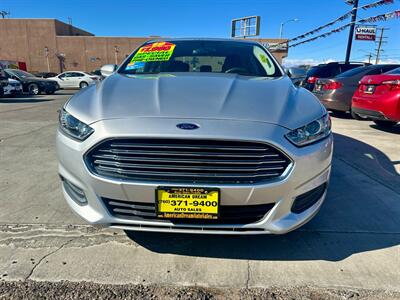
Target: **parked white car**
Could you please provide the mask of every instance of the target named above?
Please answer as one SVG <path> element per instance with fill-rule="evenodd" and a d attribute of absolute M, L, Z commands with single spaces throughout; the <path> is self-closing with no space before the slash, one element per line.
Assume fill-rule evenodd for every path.
<path fill-rule="evenodd" d="M 83 88 L 87 87 L 87 86 L 95 83 L 100 80 L 100 77 L 96 75 L 92 75 L 84 72 L 78 71 L 69 71 L 60 74 L 54 77 L 48 78 L 49 79 L 57 81 L 58 84 L 60 88 Z"/>
<path fill-rule="evenodd" d="M 8 85 L 7 85 L 3 87 L 4 93 L 3 95 L 6 97 L 6 96 L 10 96 L 13 97 L 17 95 L 22 94 L 23 90 L 22 84 L 18 81 L 10 78 L 8 80 Z"/>

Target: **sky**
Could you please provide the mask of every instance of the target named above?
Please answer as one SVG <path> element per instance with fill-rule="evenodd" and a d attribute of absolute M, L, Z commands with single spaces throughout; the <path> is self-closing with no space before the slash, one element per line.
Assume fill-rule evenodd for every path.
<path fill-rule="evenodd" d="M 280 23 L 295 18 L 300 20 L 296 22 L 290 22 L 285 25 L 283 37 L 292 38 L 333 20 L 352 9 L 344 0 L 115 0 L 111 1 L 107 0 L 0 0 L 0 10 L 11 11 L 11 18 L 54 18 L 68 23 L 68 17 L 72 18 L 73 25 L 88 31 L 98 36 L 149 36 L 153 35 L 168 37 L 219 37 L 226 38 L 230 37 L 231 19 L 258 14 L 261 18 L 260 38 L 274 38 L 279 37 Z M 294 65 L 304 63 L 314 64 L 327 61 L 338 60 L 344 60 L 348 35 L 348 29 L 339 33 L 289 49 L 288 56 L 283 63 L 287 65 Z M 383 51 L 382 61 L 387 62 L 400 62 L 400 18 L 381 22 L 373 23 L 379 27 L 389 28 L 384 34 L 386 42 L 383 46 Z M 364 61 L 369 52 L 375 53 L 376 46 L 375 42 L 354 41 L 351 57 L 353 61 Z M 363 18 L 389 12 L 400 9 L 400 0 L 394 0 L 394 4 L 359 11 L 358 18 Z M 351 21 L 348 19 L 322 31 L 318 34 L 328 31 Z M 378 0 L 359 0 L 361 6 Z"/>

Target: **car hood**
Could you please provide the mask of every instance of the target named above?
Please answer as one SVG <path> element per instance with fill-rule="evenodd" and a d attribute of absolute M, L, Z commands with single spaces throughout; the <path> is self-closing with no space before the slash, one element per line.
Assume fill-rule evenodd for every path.
<path fill-rule="evenodd" d="M 286 76 L 278 78 L 248 77 L 234 74 L 186 73 L 142 75 L 141 76 L 114 74 L 103 81 L 93 86 L 82 90 L 70 99 L 65 108 L 73 115 L 85 123 L 90 124 L 100 120 L 142 117 L 151 117 L 185 119 L 189 121 L 197 119 L 224 119 L 263 122 L 279 125 L 291 129 L 300 127 L 322 116 L 326 111 L 314 95 L 304 89 L 294 87 L 290 79 Z"/>

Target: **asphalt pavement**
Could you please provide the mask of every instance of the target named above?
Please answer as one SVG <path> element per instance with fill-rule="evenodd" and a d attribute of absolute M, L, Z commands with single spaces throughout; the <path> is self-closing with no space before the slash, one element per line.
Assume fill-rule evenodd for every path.
<path fill-rule="evenodd" d="M 62 197 L 55 155 L 55 133 L 57 125 L 57 111 L 74 91 L 60 91 L 55 95 L 17 98 L 13 99 L 0 98 L 0 280 L 11 283 L 15 281 L 38 282 L 84 281 L 101 284 L 121 284 L 169 286 L 200 286 L 208 288 L 276 288 L 303 287 L 371 290 L 375 292 L 400 292 L 400 126 L 387 130 L 382 130 L 369 121 L 356 121 L 346 117 L 332 118 L 335 144 L 332 176 L 327 199 L 318 215 L 309 223 L 295 232 L 280 236 L 222 236 L 132 233 L 89 226 L 72 213 Z"/>

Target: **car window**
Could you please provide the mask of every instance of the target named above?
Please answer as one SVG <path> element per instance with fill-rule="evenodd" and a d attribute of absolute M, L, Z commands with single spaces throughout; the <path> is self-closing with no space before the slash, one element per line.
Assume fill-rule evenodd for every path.
<path fill-rule="evenodd" d="M 339 71 L 338 66 L 324 66 L 322 67 L 316 68 L 313 72 L 308 72 L 307 75 L 308 76 L 318 77 L 323 78 L 327 78 L 332 77 L 338 74 Z M 311 75 L 308 74 L 313 74 Z M 309 70 L 311 71 L 311 69 Z"/>
<path fill-rule="evenodd" d="M 366 67 L 360 66 L 361 67 L 357 67 L 344 72 L 336 76 L 338 78 L 343 78 L 350 77 L 361 74 L 362 73 L 367 71 L 368 69 Z"/>
<path fill-rule="evenodd" d="M 81 73 L 75 72 L 70 72 L 72 73 L 68 73 L 70 74 L 69 77 L 81 77 L 85 76 Z"/>
<path fill-rule="evenodd" d="M 288 70 L 293 77 L 298 77 L 305 76 L 306 72 L 304 69 L 300 68 L 292 68 L 288 69 Z"/>
<path fill-rule="evenodd" d="M 282 76 L 282 72 L 267 51 L 257 44 L 231 41 L 192 41 L 150 42 L 145 44 L 132 53 L 126 61 L 117 72 L 125 74 L 152 74 L 166 72 L 202 72 L 225 73 L 233 73 L 248 76 L 260 76 L 275 77 Z"/>
<path fill-rule="evenodd" d="M 8 72 L 12 77 L 13 75 L 19 78 L 22 78 L 23 79 L 31 77 L 35 77 L 34 75 L 24 71 L 20 70 L 16 70 L 12 69 L 14 70 L 8 70 Z"/>
<path fill-rule="evenodd" d="M 60 74 L 58 77 L 58 78 L 63 79 L 67 77 L 67 73 L 62 73 L 64 74 Z"/>
<path fill-rule="evenodd" d="M 363 65 L 358 64 L 354 65 L 356 64 L 343 64 L 339 66 L 340 68 L 340 73 L 345 72 L 349 70 L 351 70 L 355 68 L 357 68 Z"/>
<path fill-rule="evenodd" d="M 398 68 L 397 68 L 388 72 L 384 73 L 387 74 L 400 75 L 400 67 Z"/>
<path fill-rule="evenodd" d="M 378 67 L 374 68 L 370 71 L 365 74 L 366 75 L 375 75 L 380 74 L 382 73 L 382 69 L 381 67 Z"/>
<path fill-rule="evenodd" d="M 382 73 L 388 72 L 397 68 L 399 68 L 399 65 L 383 65 L 382 68 Z"/>

